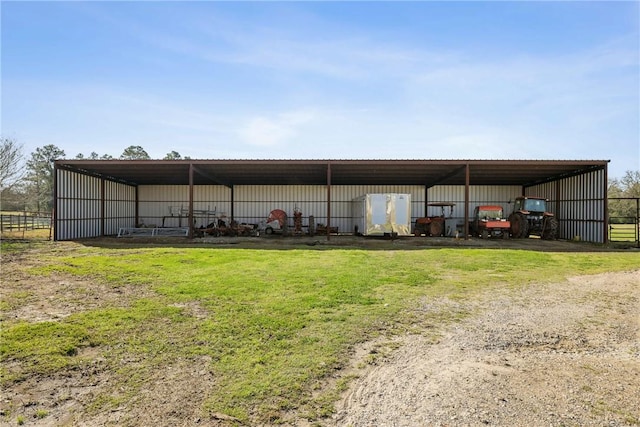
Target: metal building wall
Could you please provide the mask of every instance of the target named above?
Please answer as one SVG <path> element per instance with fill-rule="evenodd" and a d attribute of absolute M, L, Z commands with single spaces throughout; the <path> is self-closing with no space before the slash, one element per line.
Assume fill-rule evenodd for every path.
<path fill-rule="evenodd" d="M 104 226 L 103 235 L 116 235 L 121 227 L 135 227 L 135 222 L 136 201 L 135 199 L 136 189 L 132 186 L 110 181 L 104 181 Z"/>
<path fill-rule="evenodd" d="M 139 223 L 148 226 L 169 227 L 188 226 L 189 186 L 169 185 L 152 185 L 150 186 L 139 186 L 138 192 L 139 204 Z M 217 214 L 231 214 L 231 191 L 228 187 L 217 185 L 193 186 L 193 200 L 195 227 L 205 226 L 212 221 Z"/>
<path fill-rule="evenodd" d="M 117 233 L 119 227 L 128 227 L 133 226 L 135 214 L 135 188 L 127 185 L 63 169 L 56 169 L 56 188 L 54 236 L 55 240 L 68 240 L 95 237 Z"/>
<path fill-rule="evenodd" d="M 530 196 L 540 196 L 549 199 L 549 210 L 557 216 L 559 221 L 559 239 L 579 239 L 585 241 L 600 243 L 605 243 L 607 181 L 606 170 L 602 169 L 552 182 L 526 188 L 525 195 Z"/>
<path fill-rule="evenodd" d="M 56 176 L 56 186 L 57 196 L 56 205 L 55 240 L 65 240 L 90 237 L 95 237 L 100 235 L 101 218 L 100 214 L 101 196 L 100 192 L 101 180 L 94 177 L 59 169 Z"/>

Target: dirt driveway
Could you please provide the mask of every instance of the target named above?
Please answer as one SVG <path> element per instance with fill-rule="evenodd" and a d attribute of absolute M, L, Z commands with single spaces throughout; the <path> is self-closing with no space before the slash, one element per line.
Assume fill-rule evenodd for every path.
<path fill-rule="evenodd" d="M 421 336 L 408 336 L 402 339 L 399 349 L 384 361 L 370 368 L 355 381 L 337 405 L 337 412 L 327 425 L 336 426 L 476 426 L 487 425 L 512 426 L 616 426 L 640 425 L 640 270 L 633 272 L 577 277 L 563 283 L 534 286 L 522 290 L 486 295 L 470 307 L 478 313 L 446 330 L 437 344 Z M 454 301 L 424 301 L 424 310 L 444 310 L 459 309 Z"/>

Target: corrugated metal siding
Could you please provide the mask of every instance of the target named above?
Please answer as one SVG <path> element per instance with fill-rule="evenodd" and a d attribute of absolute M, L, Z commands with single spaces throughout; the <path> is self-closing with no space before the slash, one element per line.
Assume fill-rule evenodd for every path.
<path fill-rule="evenodd" d="M 129 227 L 133 225 L 135 214 L 135 189 L 130 186 L 109 181 L 104 182 L 104 196 L 102 192 L 102 179 L 61 169 L 56 169 L 56 213 L 55 236 L 56 240 L 69 240 L 86 238 L 118 233 L 118 227 Z M 103 199 L 104 201 L 104 220 L 103 217 Z"/>
<path fill-rule="evenodd" d="M 604 231 L 606 215 L 604 209 L 607 190 L 606 185 L 606 170 L 599 170 L 568 178 L 555 182 L 547 183 L 527 188 L 524 193 L 528 196 L 541 196 L 549 199 L 549 210 L 559 218 L 559 238 L 568 239 L 579 238 L 584 241 L 600 243 L 605 243 L 605 235 Z"/>
<path fill-rule="evenodd" d="M 128 227 L 133 226 L 135 213 L 135 189 L 130 186 L 105 180 L 104 187 L 104 195 L 102 193 L 102 179 L 62 169 L 56 169 L 56 190 L 57 194 L 56 207 L 55 240 L 68 240 L 84 238 L 97 237 L 102 235 L 117 234 L 119 227 Z M 104 196 L 104 211 L 102 202 Z M 104 222 L 104 231 L 102 226 Z"/>
<path fill-rule="evenodd" d="M 188 225 L 189 193 L 189 186 L 165 185 L 156 186 L 140 186 L 138 190 L 139 204 L 139 222 L 148 226 L 160 226 L 171 227 L 184 226 Z M 231 191 L 228 187 L 217 185 L 207 185 L 203 186 L 194 186 L 193 191 L 194 203 L 193 203 L 195 227 L 205 226 L 211 222 L 218 216 L 222 214 L 231 215 Z"/>
<path fill-rule="evenodd" d="M 267 218 L 269 212 L 275 209 L 281 209 L 291 215 L 296 207 L 302 212 L 304 217 L 313 215 L 326 218 L 326 210 L 327 190 L 325 186 L 307 186 L 294 185 L 290 186 L 234 186 L 234 201 L 235 205 L 234 214 L 236 221 L 254 223 Z"/>
<path fill-rule="evenodd" d="M 119 183 L 109 181 L 105 181 L 105 190 L 104 235 L 116 235 L 121 227 L 135 227 L 135 187 Z"/>
<path fill-rule="evenodd" d="M 65 240 L 100 236 L 101 216 L 100 208 L 101 202 L 100 179 L 64 170 L 57 170 L 57 190 L 55 235 L 57 240 Z"/>

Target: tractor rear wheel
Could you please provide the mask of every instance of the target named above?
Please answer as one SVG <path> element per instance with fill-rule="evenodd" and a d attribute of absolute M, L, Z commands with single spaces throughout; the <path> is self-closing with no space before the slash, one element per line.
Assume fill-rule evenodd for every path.
<path fill-rule="evenodd" d="M 430 225 L 430 234 L 433 236 L 441 236 L 443 232 L 443 223 L 440 221 L 432 221 Z"/>
<path fill-rule="evenodd" d="M 511 233 L 514 238 L 524 238 L 528 236 L 528 222 L 526 218 L 523 214 L 517 212 L 510 215 L 509 219 L 511 226 Z"/>
<path fill-rule="evenodd" d="M 558 236 L 559 223 L 556 217 L 549 216 L 545 219 L 544 226 L 544 231 L 541 237 L 546 240 L 556 240 Z"/>

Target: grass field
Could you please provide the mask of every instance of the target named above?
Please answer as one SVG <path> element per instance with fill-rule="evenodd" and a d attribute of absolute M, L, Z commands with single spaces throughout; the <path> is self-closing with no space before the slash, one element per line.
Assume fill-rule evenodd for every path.
<path fill-rule="evenodd" d="M 38 321 L 5 316 L 48 297 L 7 280 L 0 304 L 3 313 L 1 349 L 3 388 L 35 376 L 54 376 L 75 369 L 83 369 L 99 358 L 112 379 L 106 391 L 95 397 L 88 411 L 104 411 L 124 404 L 143 389 L 155 371 L 178 360 L 206 357 L 215 380 L 202 409 L 203 416 L 222 413 L 251 424 L 276 423 L 289 411 L 300 413 L 311 420 L 328 415 L 345 381 L 329 385 L 324 381 L 346 364 L 350 351 L 357 343 L 408 332 L 429 334 L 430 326 L 458 320 L 465 312 L 420 311 L 423 300 L 442 296 L 463 301 L 479 291 L 496 286 L 524 286 L 532 282 L 553 282 L 569 276 L 638 268 L 638 254 L 611 252 L 565 253 L 451 248 L 418 250 L 309 249 L 240 249 L 200 247 L 88 247 L 73 243 L 40 243 L 27 247 L 3 242 L 3 254 L 19 254 L 20 259 L 10 268 L 53 290 L 61 277 L 72 278 L 74 285 L 65 297 L 74 309 L 58 320 Z M 87 304 L 89 284 L 101 284 L 109 293 L 120 292 L 124 297 Z M 10 270 L 4 267 L 3 283 Z"/>

